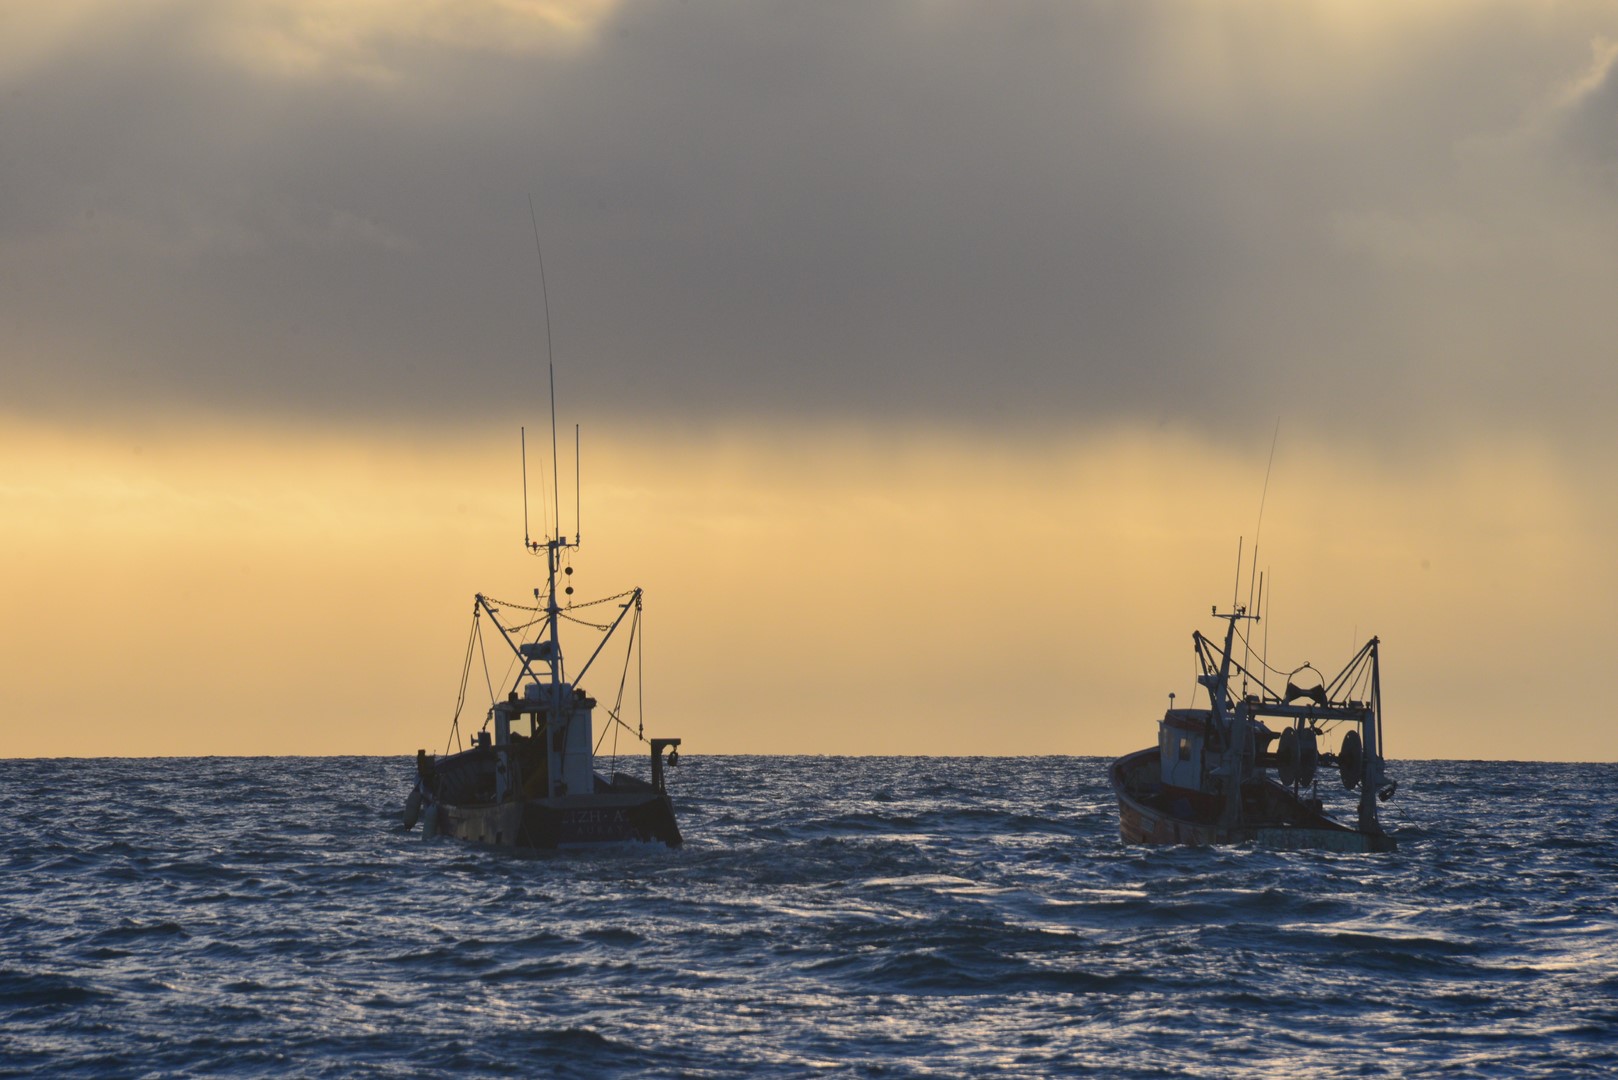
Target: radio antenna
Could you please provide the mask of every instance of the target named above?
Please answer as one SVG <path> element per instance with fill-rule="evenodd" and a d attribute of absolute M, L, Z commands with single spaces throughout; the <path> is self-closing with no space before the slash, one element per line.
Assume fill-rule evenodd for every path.
<path fill-rule="evenodd" d="M 1263 652 L 1261 658 L 1261 662 L 1266 669 L 1268 668 L 1267 660 L 1268 650 L 1268 637 L 1269 621 L 1266 616 L 1264 623 Z M 1266 573 L 1270 578 L 1270 595 L 1266 601 L 1273 605 L 1273 570 L 1267 569 Z M 1261 615 L 1267 615 L 1267 611 L 1261 611 Z"/>
<path fill-rule="evenodd" d="M 1255 543 L 1252 555 L 1252 568 L 1249 581 L 1249 607 L 1257 616 L 1262 617 L 1262 579 L 1257 570 L 1262 521 L 1278 438 L 1280 422 L 1279 416 L 1272 437 L 1272 441 L 1261 498 L 1255 533 Z M 1244 694 L 1246 689 L 1245 664 L 1251 653 L 1251 643 L 1247 641 L 1244 653 Z M 1254 593 L 1255 585 L 1259 590 L 1258 606 L 1254 606 Z M 1240 558 L 1238 554 L 1238 581 Z"/>
<path fill-rule="evenodd" d="M 576 502 L 575 523 L 575 547 L 580 543 L 581 529 L 580 521 L 582 504 L 581 493 L 581 452 L 580 425 L 575 424 L 575 466 L 576 470 L 575 485 Z"/>
<path fill-rule="evenodd" d="M 1261 493 L 1261 498 L 1257 523 L 1255 530 L 1255 545 L 1253 553 L 1253 563 L 1255 575 L 1264 509 L 1267 498 L 1267 491 L 1273 469 L 1273 465 L 1280 427 L 1280 418 L 1278 417 L 1272 437 L 1272 444 L 1269 455 L 1264 483 Z M 1250 601 L 1252 583 L 1250 578 Z"/>
<path fill-rule="evenodd" d="M 559 474 L 557 447 L 555 391 L 554 380 L 554 362 L 550 366 L 550 398 L 553 451 L 553 505 L 555 526 L 553 535 L 560 541 L 563 537 L 560 529 Z"/>
<path fill-rule="evenodd" d="M 533 546 L 531 542 L 529 519 L 528 494 L 528 486 L 526 472 L 526 450 L 525 429 L 520 426 L 520 431 L 522 466 L 522 486 L 523 496 L 525 548 L 531 549 Z"/>
<path fill-rule="evenodd" d="M 1239 599 L 1239 591 L 1240 569 L 1242 558 L 1242 550 L 1244 538 L 1239 536 L 1238 543 L 1238 550 L 1236 560 L 1236 568 L 1235 581 L 1233 584 L 1233 598 L 1231 608 L 1232 612 L 1236 612 L 1238 607 Z"/>
<path fill-rule="evenodd" d="M 541 243 L 531 191 L 527 197 L 538 258 L 544 315 L 549 383 L 550 405 L 553 448 L 553 480 L 554 534 L 559 540 L 561 536 L 559 520 L 559 482 L 557 466 L 556 401 L 555 393 L 554 358 L 551 325 Z"/>

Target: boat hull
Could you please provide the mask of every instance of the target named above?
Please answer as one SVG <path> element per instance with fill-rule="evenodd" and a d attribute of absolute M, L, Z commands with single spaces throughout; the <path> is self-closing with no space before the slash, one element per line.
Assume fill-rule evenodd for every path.
<path fill-rule="evenodd" d="M 674 849 L 682 843 L 670 798 L 661 792 L 567 796 L 479 805 L 440 804 L 436 805 L 435 832 L 478 844 L 536 850 L 553 850 L 628 842 L 660 842 Z"/>
<path fill-rule="evenodd" d="M 1111 769 L 1111 781 L 1119 806 L 1120 836 L 1126 844 L 1208 846 L 1250 843 L 1261 848 L 1281 850 L 1325 850 L 1349 853 L 1387 852 L 1396 849 L 1395 841 L 1385 833 L 1368 833 L 1341 825 L 1307 806 L 1273 781 L 1263 780 L 1262 800 L 1270 811 L 1266 820 L 1223 826 L 1206 808 L 1199 814 L 1193 804 L 1196 795 L 1163 788 L 1156 780 L 1160 772 L 1158 748 L 1149 748 L 1118 759 Z"/>

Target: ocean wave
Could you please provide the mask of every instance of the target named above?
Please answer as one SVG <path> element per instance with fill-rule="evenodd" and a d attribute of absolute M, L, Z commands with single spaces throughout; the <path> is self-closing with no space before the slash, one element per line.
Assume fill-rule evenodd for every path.
<path fill-rule="evenodd" d="M 49 1075 L 850 1076 L 1606 1075 L 1618 1069 L 1618 920 L 1611 915 L 1618 862 L 1618 768 L 1474 762 L 1413 762 L 1394 804 L 1401 848 L 1390 856 L 1124 846 L 1100 759 L 691 758 L 670 780 L 688 844 L 677 852 L 646 844 L 529 858 L 400 831 L 397 813 L 414 767 L 410 759 L 289 758 L 0 763 L 0 806 L 13 816 L 0 856 L 0 1073 Z"/>

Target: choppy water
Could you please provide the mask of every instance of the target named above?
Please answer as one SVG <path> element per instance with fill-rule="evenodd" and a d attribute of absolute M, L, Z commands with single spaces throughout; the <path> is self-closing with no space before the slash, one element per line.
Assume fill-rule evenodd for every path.
<path fill-rule="evenodd" d="M 1347 1076 L 1606 1075 L 1618 1073 L 1618 765 L 1405 763 L 1392 821 L 1404 847 L 1391 857 L 1123 847 L 1100 759 L 876 759 L 691 756 L 671 778 L 688 845 L 525 858 L 399 832 L 396 819 L 413 763 L 403 758 L 0 761 L 0 1075 L 70 1075 L 1048 1076 Z"/>

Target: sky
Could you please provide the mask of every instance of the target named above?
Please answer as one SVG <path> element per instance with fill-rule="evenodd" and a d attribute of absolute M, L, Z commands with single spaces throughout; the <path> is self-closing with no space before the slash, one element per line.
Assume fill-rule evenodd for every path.
<path fill-rule="evenodd" d="M 1618 732 L 1600 699 L 1618 629 L 1618 433 L 1618 8 L 1606 2 L 1265 0 L 818 3 L 598 0 L 70 0 L 0 9 L 0 756 L 396 753 L 443 746 L 455 708 L 474 595 L 529 597 L 544 567 L 523 552 L 520 428 L 528 430 L 532 513 L 547 516 L 550 358 L 555 360 L 564 528 L 580 506 L 579 597 L 646 588 L 644 722 L 696 753 L 1114 754 L 1151 744 L 1167 695 L 1193 693 L 1191 634 L 1265 575 L 1268 661 L 1335 672 L 1371 634 L 1381 636 L 1387 749 L 1391 757 L 1618 761 Z M 482 722 L 487 686 L 469 693 L 462 728 Z M 573 495 L 572 425 L 582 427 L 581 497 Z"/>

